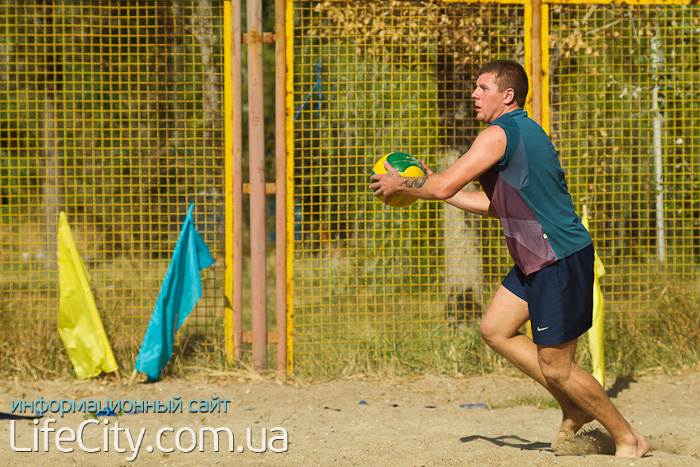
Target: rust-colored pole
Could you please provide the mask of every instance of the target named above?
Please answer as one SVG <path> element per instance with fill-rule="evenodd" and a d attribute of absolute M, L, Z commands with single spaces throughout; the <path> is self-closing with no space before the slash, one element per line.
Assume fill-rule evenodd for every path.
<path fill-rule="evenodd" d="M 248 89 L 250 168 L 249 176 L 250 190 L 250 227 L 251 249 L 251 295 L 252 361 L 255 371 L 263 371 L 267 369 L 266 274 L 265 182 L 263 74 L 262 0 L 247 0 Z"/>
<path fill-rule="evenodd" d="M 542 124 L 542 52 L 541 30 L 542 26 L 542 5 L 541 0 L 532 0 L 532 19 L 531 42 L 532 53 L 531 57 L 532 83 L 532 119 L 541 124 Z"/>
<path fill-rule="evenodd" d="M 233 123 L 233 151 L 232 155 L 233 163 L 233 229 L 234 243 L 233 247 L 234 267 L 233 272 L 234 276 L 233 295 L 233 334 L 234 356 L 240 360 L 242 356 L 243 326 L 242 327 L 243 309 L 242 275 L 243 271 L 243 218 L 242 214 L 243 198 L 243 180 L 242 157 L 243 138 L 242 133 L 242 36 L 241 13 L 241 0 L 233 0 L 232 7 L 232 40 L 233 48 L 232 65 L 233 113 L 232 117 Z"/>
<path fill-rule="evenodd" d="M 233 363 L 234 357 L 234 328 L 235 324 L 233 310 L 234 266 L 236 253 L 234 249 L 234 207 L 233 182 L 236 177 L 233 166 L 233 106 L 234 92 L 232 83 L 235 75 L 233 64 L 234 48 L 232 39 L 233 29 L 233 21 L 231 11 L 231 2 L 227 0 L 223 3 L 224 47 L 224 83 L 225 135 L 224 165 L 225 181 L 224 185 L 225 193 L 225 251 L 224 296 L 225 350 L 228 363 Z"/>
<path fill-rule="evenodd" d="M 275 122 L 276 134 L 276 326 L 278 337 L 276 352 L 276 368 L 279 375 L 286 373 L 287 338 L 286 331 L 287 308 L 286 271 L 287 250 L 286 245 L 286 197 L 287 193 L 286 186 L 287 167 L 286 154 L 286 53 L 285 0 L 275 0 L 275 32 L 276 36 L 275 45 L 276 81 L 275 92 L 276 114 Z"/>

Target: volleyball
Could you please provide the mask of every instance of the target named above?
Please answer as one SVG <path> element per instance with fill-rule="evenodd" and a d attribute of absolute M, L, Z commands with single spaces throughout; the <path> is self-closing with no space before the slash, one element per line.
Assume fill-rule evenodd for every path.
<path fill-rule="evenodd" d="M 383 174 L 388 173 L 383 163 L 386 161 L 404 177 L 421 177 L 425 175 L 422 165 L 418 159 L 409 154 L 401 152 L 392 152 L 379 159 L 375 164 L 372 170 L 372 174 Z M 407 207 L 419 199 L 412 196 L 400 194 L 396 194 L 389 199 L 388 205 L 392 207 L 399 208 Z M 383 203 L 383 195 L 379 197 Z"/>

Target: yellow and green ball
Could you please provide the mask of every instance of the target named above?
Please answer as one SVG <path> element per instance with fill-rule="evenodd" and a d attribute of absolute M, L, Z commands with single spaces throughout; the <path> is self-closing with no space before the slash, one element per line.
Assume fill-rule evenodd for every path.
<path fill-rule="evenodd" d="M 386 161 L 404 177 L 423 177 L 425 173 L 419 160 L 413 156 L 409 154 L 401 152 L 392 152 L 379 159 L 375 164 L 372 170 L 372 174 L 383 174 L 388 173 L 383 163 Z M 412 196 L 400 194 L 396 194 L 389 199 L 388 205 L 392 207 L 402 208 L 410 205 L 419 199 Z M 383 195 L 378 197 L 383 201 Z"/>

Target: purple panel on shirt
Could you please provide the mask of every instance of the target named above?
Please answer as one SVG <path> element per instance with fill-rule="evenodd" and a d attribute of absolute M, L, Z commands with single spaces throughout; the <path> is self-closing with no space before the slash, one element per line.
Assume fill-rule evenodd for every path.
<path fill-rule="evenodd" d="M 491 169 L 481 176 L 479 180 L 490 199 L 494 208 L 499 215 L 506 239 L 508 249 L 516 264 L 526 275 L 539 270 L 557 261 L 557 257 L 553 250 L 541 225 L 519 190 L 508 184 L 499 174 L 497 170 Z"/>

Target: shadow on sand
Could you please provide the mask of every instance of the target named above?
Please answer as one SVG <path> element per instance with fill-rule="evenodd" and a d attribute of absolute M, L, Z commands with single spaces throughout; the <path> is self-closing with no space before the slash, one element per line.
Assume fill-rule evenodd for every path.
<path fill-rule="evenodd" d="M 600 454 L 615 455 L 615 443 L 606 431 L 595 428 L 584 432 L 577 436 L 577 441 L 587 441 L 583 443 L 579 442 L 568 443 L 558 455 L 583 455 Z M 505 446 L 530 451 L 543 450 L 551 451 L 553 446 L 549 443 L 539 442 L 532 442 L 514 435 L 505 435 L 497 437 L 490 437 L 479 435 L 473 435 L 460 438 L 461 442 L 466 443 L 478 440 L 483 440 L 500 447 Z"/>
<path fill-rule="evenodd" d="M 460 438 L 461 442 L 466 443 L 478 440 L 482 440 L 487 441 L 500 447 L 506 446 L 526 450 L 542 450 L 550 448 L 550 443 L 536 442 L 531 442 L 528 440 L 512 435 L 507 435 L 496 437 L 488 437 L 480 435 L 469 436 Z"/>

